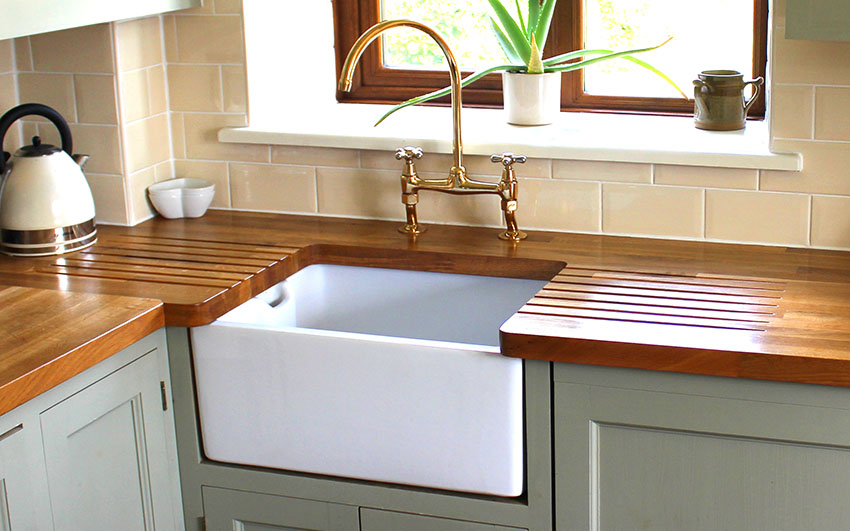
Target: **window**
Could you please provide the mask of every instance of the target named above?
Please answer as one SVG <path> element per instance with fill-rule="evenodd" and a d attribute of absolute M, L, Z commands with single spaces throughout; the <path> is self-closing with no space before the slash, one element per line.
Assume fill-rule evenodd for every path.
<path fill-rule="evenodd" d="M 767 0 L 713 0 L 710 10 L 705 10 L 706 3 L 693 0 L 559 0 L 543 57 L 589 47 L 619 50 L 659 43 L 671 35 L 675 38 L 661 49 L 639 56 L 672 77 L 687 95 L 692 92 L 692 81 L 702 69 L 736 69 L 748 76 L 765 76 L 767 36 Z M 411 18 L 431 25 L 447 39 L 465 74 L 483 66 L 503 63 L 504 59 L 489 29 L 490 6 L 485 0 L 334 0 L 338 70 L 352 44 L 361 33 L 378 21 L 390 18 Z M 440 51 L 424 34 L 408 29 L 399 29 L 369 47 L 361 60 L 352 93 L 338 93 L 339 101 L 394 103 L 449 85 Z M 562 110 L 687 114 L 693 112 L 693 102 L 683 100 L 672 87 L 653 74 L 626 61 L 613 60 L 562 76 Z M 501 107 L 501 77 L 493 74 L 464 89 L 464 105 Z M 749 116 L 764 116 L 764 100 L 762 96 L 750 111 Z M 507 7 L 513 8 L 514 1 L 503 1 Z"/>

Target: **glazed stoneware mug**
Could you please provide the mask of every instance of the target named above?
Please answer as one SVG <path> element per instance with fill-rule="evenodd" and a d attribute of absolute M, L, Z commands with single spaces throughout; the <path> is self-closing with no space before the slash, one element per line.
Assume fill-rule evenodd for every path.
<path fill-rule="evenodd" d="M 723 131 L 744 129 L 745 125 L 746 114 L 759 95 L 764 81 L 763 77 L 758 77 L 754 80 L 744 81 L 742 73 L 732 70 L 707 70 L 700 73 L 697 79 L 693 81 L 695 106 L 694 114 L 696 127 L 701 129 Z M 744 93 L 745 85 L 752 85 L 752 95 L 748 100 Z"/>

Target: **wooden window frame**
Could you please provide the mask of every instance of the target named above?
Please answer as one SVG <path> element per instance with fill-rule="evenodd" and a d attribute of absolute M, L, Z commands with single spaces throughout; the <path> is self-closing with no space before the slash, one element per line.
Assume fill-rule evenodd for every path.
<path fill-rule="evenodd" d="M 355 73 L 351 93 L 337 92 L 338 101 L 357 103 L 396 103 L 448 85 L 447 72 L 388 68 L 381 65 L 380 44 L 377 40 L 365 50 Z M 686 101 L 680 98 L 652 98 L 601 96 L 583 94 L 583 70 L 562 75 L 562 111 L 574 111 L 683 115 L 693 114 L 693 99 Z M 380 19 L 379 0 L 333 0 L 337 75 L 347 54 L 357 37 Z M 547 56 L 580 48 L 583 40 L 581 18 L 582 0 L 559 0 L 547 45 Z M 754 0 L 753 34 L 754 38 L 753 53 L 754 72 L 743 75 L 765 76 L 767 55 L 768 0 Z M 493 74 L 462 90 L 464 106 L 502 107 L 501 76 Z M 765 97 L 761 96 L 749 111 L 749 118 L 763 118 L 765 111 Z M 429 103 L 434 104 L 447 104 L 450 98 L 446 97 Z M 691 87 L 681 87 L 687 93 Z"/>

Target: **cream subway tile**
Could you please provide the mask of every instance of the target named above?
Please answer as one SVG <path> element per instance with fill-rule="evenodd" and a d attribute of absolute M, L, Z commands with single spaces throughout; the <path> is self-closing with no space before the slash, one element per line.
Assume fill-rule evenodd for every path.
<path fill-rule="evenodd" d="M 214 0 L 203 0 L 201 6 L 177 11 L 177 15 L 210 15 L 214 14 Z"/>
<path fill-rule="evenodd" d="M 360 164 L 362 168 L 373 169 L 380 169 L 393 170 L 400 174 L 404 167 L 404 163 L 395 159 L 395 151 L 371 150 L 361 150 L 360 155 Z M 425 172 L 444 173 L 447 175 L 452 165 L 452 155 L 448 154 L 430 153 L 425 152 L 423 158 L 416 160 L 416 165 L 417 171 Z"/>
<path fill-rule="evenodd" d="M 813 86 L 787 85 L 773 84 L 772 89 L 771 118 L 773 122 L 773 137 L 786 138 L 811 139 L 812 135 L 813 97 Z"/>
<path fill-rule="evenodd" d="M 318 166 L 357 168 L 359 164 L 359 152 L 353 149 L 298 146 L 272 146 L 271 158 L 273 163 Z"/>
<path fill-rule="evenodd" d="M 811 245 L 817 247 L 838 248 L 850 250 L 850 197 L 818 196 L 812 196 Z"/>
<path fill-rule="evenodd" d="M 247 112 L 247 90 L 245 72 L 245 67 L 242 65 L 223 65 L 221 68 L 222 77 L 223 109 L 226 112 Z"/>
<path fill-rule="evenodd" d="M 121 110 L 123 118 L 125 122 L 130 122 L 142 119 L 151 115 L 150 108 L 150 97 L 147 73 L 145 69 L 141 69 L 119 74 L 119 84 L 121 95 Z"/>
<path fill-rule="evenodd" d="M 86 170 L 94 173 L 113 174 L 122 174 L 121 154 L 119 138 L 119 127 L 112 125 L 106 125 L 70 124 L 73 140 L 75 153 L 83 153 L 91 155 L 86 165 Z M 54 129 L 52 125 L 41 124 L 39 128 L 40 134 L 45 128 Z"/>
<path fill-rule="evenodd" d="M 175 159 L 182 159 L 186 158 L 186 149 L 184 127 L 183 113 L 171 112 L 170 114 L 171 132 L 173 155 Z"/>
<path fill-rule="evenodd" d="M 105 23 L 30 36 L 33 65 L 36 72 L 108 73 L 114 73 L 112 38 L 109 24 Z"/>
<path fill-rule="evenodd" d="M 56 127 L 46 120 L 40 119 L 41 120 L 31 122 L 27 121 L 24 128 L 27 133 L 24 137 L 25 143 L 29 143 L 33 135 L 38 135 L 44 144 L 51 144 L 57 146 L 61 146 L 61 141 L 59 133 Z M 74 135 L 74 151 L 81 152 Z M 30 124 L 35 125 L 35 132 L 29 133 L 31 131 Z M 114 173 L 112 170 L 106 173 Z"/>
<path fill-rule="evenodd" d="M 402 220 L 404 216 L 404 208 L 401 203 L 398 172 L 374 170 L 331 168 L 317 168 L 318 202 L 318 211 L 323 214 Z"/>
<path fill-rule="evenodd" d="M 191 159 L 228 161 L 251 162 L 269 162 L 270 152 L 269 146 L 265 145 L 239 144 L 219 142 L 217 138 L 218 131 L 224 127 L 245 125 L 245 115 L 183 113 L 187 157 Z"/>
<path fill-rule="evenodd" d="M 163 40 L 164 44 L 166 61 L 169 63 L 174 63 L 178 61 L 176 25 L 175 16 L 171 15 L 163 15 L 162 20 Z"/>
<path fill-rule="evenodd" d="M 128 172 L 134 173 L 142 169 L 170 159 L 171 155 L 169 144 L 169 126 L 166 113 L 127 124 L 125 128 L 125 137 L 126 141 L 125 152 Z"/>
<path fill-rule="evenodd" d="M 210 207 L 217 208 L 230 208 L 230 189 L 227 163 L 223 162 L 207 162 L 188 160 L 174 160 L 174 167 L 175 178 L 198 178 L 210 181 L 215 184 L 215 194 Z"/>
<path fill-rule="evenodd" d="M 554 160 L 552 170 L 554 179 L 567 179 L 589 181 L 643 183 L 650 183 L 652 176 L 652 168 L 650 164 L 596 161 Z"/>
<path fill-rule="evenodd" d="M 722 168 L 667 165 L 655 165 L 655 184 L 668 185 L 691 186 L 710 188 L 727 188 L 750 189 L 754 190 L 758 188 L 758 170 L 752 169 Z"/>
<path fill-rule="evenodd" d="M 159 16 L 152 16 L 118 23 L 115 26 L 118 66 L 121 73 L 163 63 L 162 39 Z"/>
<path fill-rule="evenodd" d="M 174 171 L 173 162 L 171 160 L 158 164 L 154 167 L 155 173 L 155 181 L 160 182 L 172 179 L 174 178 Z"/>
<path fill-rule="evenodd" d="M 15 66 L 17 72 L 24 72 L 33 70 L 31 47 L 29 37 L 14 38 Z"/>
<path fill-rule="evenodd" d="M 419 194 L 418 214 L 421 221 L 425 223 L 455 224 L 481 226 L 499 226 L 502 222 L 502 214 L 500 208 L 500 197 L 494 194 L 479 194 L 459 195 L 430 190 L 421 190 Z M 395 187 L 395 196 L 391 203 L 395 208 L 397 212 L 394 217 L 405 215 L 405 209 L 401 202 L 401 195 L 398 183 L 398 177 L 396 174 Z M 438 179 L 446 177 L 441 173 L 425 174 L 420 175 L 426 179 Z"/>
<path fill-rule="evenodd" d="M 15 68 L 14 63 L 15 59 L 14 48 L 12 39 L 7 39 L 3 40 L 0 40 L 0 73 L 7 73 L 14 72 Z"/>
<path fill-rule="evenodd" d="M 18 101 L 16 91 L 16 83 L 14 74 L 2 74 L 0 77 L 0 114 L 4 113 L 8 110 L 17 105 Z M 15 126 L 11 129 L 17 129 Z"/>
<path fill-rule="evenodd" d="M 38 127 L 38 122 L 30 121 L 22 118 L 20 136 L 7 134 L 4 150 L 12 153 L 22 145 L 31 143 L 32 136 L 40 135 L 44 143 L 56 145 L 59 140 L 59 134 L 54 132 L 54 138 L 47 138 L 39 134 Z"/>
<path fill-rule="evenodd" d="M 227 16 L 177 16 L 176 19 L 178 60 L 185 63 L 204 63 L 223 64 L 244 63 L 242 28 L 242 22 L 241 17 Z"/>
<path fill-rule="evenodd" d="M 165 76 L 165 71 L 162 65 L 157 65 L 147 69 L 150 100 L 150 111 L 151 115 L 163 113 L 168 111 L 168 101 L 166 95 L 167 86 Z"/>
<path fill-rule="evenodd" d="M 147 188 L 156 182 L 156 174 L 154 166 L 146 169 L 130 174 L 126 184 L 128 191 L 130 209 L 128 213 L 128 218 L 131 225 L 137 224 L 155 215 L 155 211 L 149 199 L 147 192 Z"/>
<path fill-rule="evenodd" d="M 95 204 L 95 218 L 97 223 L 126 225 L 128 221 L 124 188 L 124 179 L 119 175 L 113 175 L 97 174 L 86 172 L 86 176 Z"/>
<path fill-rule="evenodd" d="M 277 166 L 266 164 L 246 164 L 232 163 L 230 167 L 230 175 L 232 207 L 236 209 L 285 212 L 300 212 L 313 213 L 317 212 L 317 202 L 315 169 L 311 167 Z"/>
<path fill-rule="evenodd" d="M 215 14 L 242 14 L 242 0 L 215 0 L 214 4 Z"/>
<path fill-rule="evenodd" d="M 222 112 L 222 93 L 220 67 L 216 65 L 185 65 L 173 64 L 168 66 L 168 82 L 170 106 L 172 110 L 181 111 Z"/>
<path fill-rule="evenodd" d="M 601 199 L 601 183 L 526 179 L 519 179 L 519 206 L 517 212 L 517 218 L 521 227 L 563 231 L 597 232 L 601 230 L 600 223 Z"/>
<path fill-rule="evenodd" d="M 18 79 L 19 101 L 24 102 L 38 102 L 52 107 L 64 117 L 67 122 L 77 122 L 74 87 L 73 82 L 73 76 L 69 74 L 50 74 L 20 73 Z"/>
<path fill-rule="evenodd" d="M 95 124 L 117 124 L 117 109 L 115 93 L 115 81 L 113 75 L 81 75 L 74 75 L 74 86 L 76 97 L 76 105 L 79 122 Z"/>
<path fill-rule="evenodd" d="M 706 238 L 729 241 L 776 244 L 803 246 L 808 245 L 809 196 L 805 195 L 743 191 L 706 190 Z"/>
<path fill-rule="evenodd" d="M 776 30 L 773 36 L 773 83 L 793 83 L 835 85 L 850 85 L 850 61 L 844 61 L 835 59 L 850 57 L 850 42 L 838 42 L 803 40 L 792 40 L 784 38 L 784 31 Z"/>
<path fill-rule="evenodd" d="M 463 164 L 469 174 L 479 176 L 492 176 L 490 180 L 496 182 L 500 179 L 503 166 L 499 163 L 492 163 L 489 156 L 475 155 L 465 155 L 463 159 Z M 549 179 L 552 175 L 552 161 L 549 159 L 540 159 L 528 158 L 526 162 L 521 164 L 516 164 L 514 168 L 518 178 L 526 178 Z M 442 171 L 448 172 L 451 167 L 450 162 L 447 167 L 441 168 Z"/>
<path fill-rule="evenodd" d="M 775 171 L 761 170 L 760 190 L 821 194 L 828 195 L 850 195 L 850 179 L 848 179 L 848 168 L 850 168 L 850 143 L 789 140 L 774 140 L 774 151 L 801 153 L 803 158 L 803 169 L 799 172 Z"/>
<path fill-rule="evenodd" d="M 816 87 L 815 120 L 815 138 L 825 140 L 837 140 L 850 141 L 850 87 Z M 850 146 L 846 146 L 849 151 Z"/>
<path fill-rule="evenodd" d="M 670 237 L 701 238 L 703 230 L 703 191 L 698 189 L 649 185 L 641 185 L 602 183 L 603 232 L 608 233 Z"/>

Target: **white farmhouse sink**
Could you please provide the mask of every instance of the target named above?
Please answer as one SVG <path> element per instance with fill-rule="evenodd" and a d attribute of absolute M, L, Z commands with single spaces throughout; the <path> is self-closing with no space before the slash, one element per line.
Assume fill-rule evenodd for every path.
<path fill-rule="evenodd" d="M 313 264 L 211 323 L 191 330 L 203 442 L 206 456 L 212 460 L 321 474 L 512 497 L 522 494 L 524 480 L 522 362 L 498 354 L 498 329 L 502 323 L 537 292 L 547 282 L 503 278 Z"/>

